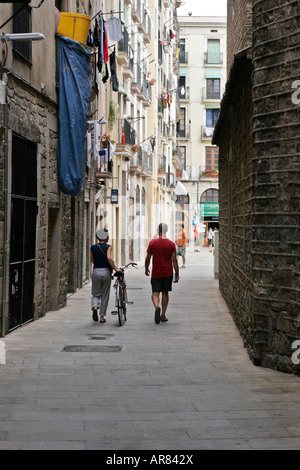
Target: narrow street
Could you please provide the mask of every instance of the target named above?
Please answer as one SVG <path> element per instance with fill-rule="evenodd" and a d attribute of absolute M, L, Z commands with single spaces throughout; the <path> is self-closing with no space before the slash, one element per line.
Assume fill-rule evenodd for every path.
<path fill-rule="evenodd" d="M 113 309 L 113 289 L 106 325 L 92 322 L 90 309 L 90 284 L 69 298 L 67 306 L 60 311 L 50 312 L 43 318 L 14 331 L 3 338 L 6 348 L 6 364 L 0 365 L 0 449 L 132 450 L 153 449 L 298 449 L 300 445 L 300 410 L 299 377 L 257 367 L 250 362 L 242 342 L 218 289 L 218 282 L 213 275 L 213 255 L 208 253 L 207 248 L 202 248 L 198 254 L 190 250 L 187 255 L 187 269 L 181 270 L 179 284 L 174 286 L 168 310 L 168 322 L 157 325 L 154 321 L 154 310 L 151 303 L 149 279 L 144 276 L 143 263 L 136 269 L 130 268 L 127 273 L 128 291 L 133 304 L 128 307 L 128 321 L 122 327 L 118 326 L 117 317 L 110 314 Z M 81 352 L 62 351 L 67 346 L 81 346 Z M 96 347 L 96 351 L 83 352 L 84 347 Z M 112 346 L 119 346 L 106 353 L 100 350 Z"/>

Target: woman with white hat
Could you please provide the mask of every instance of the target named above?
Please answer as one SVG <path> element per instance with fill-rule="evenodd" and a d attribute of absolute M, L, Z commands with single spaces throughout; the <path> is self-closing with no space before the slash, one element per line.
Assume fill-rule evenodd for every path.
<path fill-rule="evenodd" d="M 92 306 L 93 316 L 92 314 L 93 321 L 98 322 L 98 308 L 100 308 L 100 323 L 105 323 L 106 321 L 105 317 L 110 295 L 111 279 L 111 273 L 112 269 L 117 271 L 118 269 L 116 266 L 112 257 L 112 246 L 108 244 L 109 234 L 108 230 L 102 228 L 96 232 L 97 243 L 91 246 L 91 260 L 94 266 L 92 276 Z"/>

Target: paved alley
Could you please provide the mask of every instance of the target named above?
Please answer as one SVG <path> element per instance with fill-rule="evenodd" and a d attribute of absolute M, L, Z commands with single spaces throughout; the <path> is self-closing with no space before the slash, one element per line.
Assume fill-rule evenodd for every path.
<path fill-rule="evenodd" d="M 3 339 L 6 349 L 6 364 L 0 364 L 0 449 L 131 450 L 179 449 L 194 450 L 211 449 L 300 449 L 300 412 L 299 377 L 257 367 L 250 362 L 242 341 L 219 291 L 213 272 L 213 257 L 205 247 L 199 252 L 189 251 L 187 255 L 187 268 L 181 270 L 179 284 L 174 284 L 167 313 L 169 321 L 158 325 L 154 323 L 154 309 L 151 302 L 150 279 L 144 275 L 143 263 L 139 263 L 138 269 L 130 268 L 126 275 L 129 297 L 133 304 L 129 305 L 127 322 L 119 328 L 117 317 L 110 314 L 114 307 L 113 289 L 106 324 L 93 323 L 90 307 L 90 283 L 71 296 L 66 307 L 12 332 Z M 80 347 L 76 352 L 68 351 L 69 346 Z"/>

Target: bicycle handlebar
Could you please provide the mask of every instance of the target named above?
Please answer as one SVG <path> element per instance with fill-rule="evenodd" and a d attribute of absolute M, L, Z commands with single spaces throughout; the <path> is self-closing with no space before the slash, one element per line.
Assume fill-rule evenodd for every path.
<path fill-rule="evenodd" d="M 118 268 L 121 269 L 121 273 L 117 271 L 114 273 L 114 277 L 119 277 L 123 275 L 125 269 L 129 267 L 131 264 L 133 267 L 137 266 L 137 263 L 131 262 L 129 263 L 123 267 Z"/>

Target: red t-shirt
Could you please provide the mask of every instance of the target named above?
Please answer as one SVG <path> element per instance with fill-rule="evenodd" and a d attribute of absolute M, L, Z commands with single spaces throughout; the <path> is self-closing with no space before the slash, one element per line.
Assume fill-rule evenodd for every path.
<path fill-rule="evenodd" d="M 173 266 L 171 258 L 172 253 L 176 253 L 176 248 L 175 243 L 168 239 L 164 238 L 160 238 L 151 240 L 148 246 L 147 253 L 152 255 L 152 269 L 151 278 L 158 278 L 169 277 L 173 276 Z"/>

